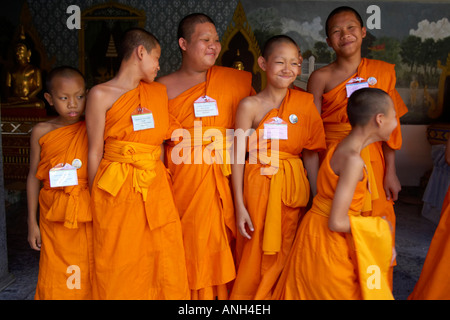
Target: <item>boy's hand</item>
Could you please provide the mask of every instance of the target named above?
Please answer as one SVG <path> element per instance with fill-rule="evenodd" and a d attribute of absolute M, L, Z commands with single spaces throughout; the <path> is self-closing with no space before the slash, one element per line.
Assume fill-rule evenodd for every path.
<path fill-rule="evenodd" d="M 41 245 L 41 237 L 40 233 L 39 226 L 35 225 L 37 226 L 29 226 L 28 235 L 28 241 L 30 245 L 31 248 L 35 250 L 40 251 Z"/>
<path fill-rule="evenodd" d="M 254 229 L 251 219 L 247 210 L 244 206 L 240 206 L 240 207 L 236 209 L 236 221 L 237 227 L 239 231 L 242 236 L 248 239 L 251 239 L 251 237 L 247 230 L 246 226 L 248 226 L 248 229 L 253 233 Z"/>

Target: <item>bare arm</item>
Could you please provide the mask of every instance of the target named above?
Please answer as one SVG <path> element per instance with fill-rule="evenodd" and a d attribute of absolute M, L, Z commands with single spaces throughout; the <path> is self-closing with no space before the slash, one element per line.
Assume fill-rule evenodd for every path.
<path fill-rule="evenodd" d="M 364 166 L 364 162 L 360 157 L 354 156 L 350 156 L 343 162 L 344 164 L 342 170 L 340 170 L 338 183 L 336 188 L 331 210 L 328 225 L 330 231 L 351 233 L 350 221 L 348 213 L 354 194 L 357 183 L 361 180 Z"/>
<path fill-rule="evenodd" d="M 100 163 L 103 156 L 104 146 L 104 133 L 106 114 L 108 108 L 105 97 L 105 93 L 97 87 L 94 87 L 89 93 L 86 104 L 86 126 L 88 138 L 88 178 L 90 191 L 91 189 Z"/>
<path fill-rule="evenodd" d="M 303 149 L 302 153 L 303 161 L 306 170 L 308 175 L 308 179 L 310 183 L 311 192 L 314 197 L 317 193 L 317 176 L 319 168 L 319 157 L 317 152 L 306 149 Z"/>
<path fill-rule="evenodd" d="M 318 110 L 319 114 L 321 114 L 322 104 L 322 97 L 324 93 L 325 87 L 325 81 L 323 80 L 323 76 L 321 72 L 318 70 L 313 72 L 309 78 L 307 85 L 307 92 L 313 94 L 314 98 L 314 103 L 316 106 Z"/>
<path fill-rule="evenodd" d="M 42 125 L 38 124 L 32 130 L 30 141 L 30 166 L 26 184 L 27 192 L 27 196 L 28 214 L 27 218 L 28 230 L 28 241 L 32 249 L 39 251 L 41 246 L 41 239 L 39 226 L 37 220 L 37 215 L 39 203 L 40 182 L 36 176 L 37 170 L 40 160 L 40 154 L 41 148 L 39 144 L 39 139 L 46 133 Z"/>
<path fill-rule="evenodd" d="M 247 210 L 245 207 L 243 197 L 243 178 L 244 174 L 246 149 L 248 138 L 247 134 L 252 127 L 252 120 L 253 118 L 250 105 L 245 103 L 249 101 L 245 98 L 240 104 L 236 113 L 235 129 L 236 129 L 233 147 L 234 148 L 233 157 L 233 162 L 231 166 L 232 176 L 232 184 L 234 195 L 234 200 L 236 216 L 236 225 L 241 235 L 251 240 L 251 237 L 247 230 L 246 225 L 251 232 L 254 228 L 251 219 Z"/>
<path fill-rule="evenodd" d="M 400 182 L 396 173 L 395 160 L 395 151 L 387 145 L 384 141 L 382 146 L 384 155 L 385 163 L 385 167 L 384 188 L 386 195 L 387 200 L 392 200 L 396 201 L 398 198 L 398 194 L 401 190 L 401 186 Z"/>

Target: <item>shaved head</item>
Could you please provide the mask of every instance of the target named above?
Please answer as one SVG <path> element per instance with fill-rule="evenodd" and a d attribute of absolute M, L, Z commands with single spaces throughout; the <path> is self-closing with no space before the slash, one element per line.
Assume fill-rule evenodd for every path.
<path fill-rule="evenodd" d="M 67 78 L 80 77 L 83 81 L 85 84 L 85 78 L 83 74 L 77 69 L 70 66 L 61 66 L 53 69 L 49 73 L 46 78 L 46 88 L 47 92 L 51 94 L 53 89 L 54 83 L 54 79 L 59 78 L 57 77 Z"/>
<path fill-rule="evenodd" d="M 118 47 L 119 58 L 122 60 L 128 60 L 131 56 L 134 49 L 141 45 L 145 48 L 148 53 L 149 53 L 156 47 L 160 46 L 159 40 L 151 33 L 141 28 L 131 28 L 126 31 L 122 36 L 121 40 Z"/>
<path fill-rule="evenodd" d="M 365 125 L 369 122 L 371 118 L 377 114 L 387 114 L 391 104 L 393 103 L 389 95 L 383 90 L 376 88 L 363 88 L 353 92 L 348 100 L 347 109 L 347 113 L 349 121 L 352 127 Z"/>
<path fill-rule="evenodd" d="M 345 12 L 349 12 L 353 13 L 359 22 L 362 28 L 363 27 L 364 27 L 363 21 L 360 15 L 356 10 L 351 7 L 345 6 L 340 6 L 342 7 L 335 8 L 328 16 L 326 20 L 325 27 L 326 36 L 329 37 L 329 23 L 332 18 L 336 15 Z"/>
<path fill-rule="evenodd" d="M 190 36 L 193 34 L 195 30 L 195 26 L 198 24 L 205 23 L 211 23 L 215 25 L 214 21 L 208 16 L 206 14 L 200 13 L 193 13 L 186 16 L 180 21 L 177 32 L 177 39 L 183 38 L 187 40 L 188 41 L 190 40 Z"/>
<path fill-rule="evenodd" d="M 262 52 L 262 55 L 266 61 L 271 54 L 272 53 L 275 46 L 280 43 L 288 43 L 292 44 L 296 47 L 298 48 L 298 46 L 296 42 L 290 37 L 285 35 L 277 35 L 270 38 L 266 41 Z"/>

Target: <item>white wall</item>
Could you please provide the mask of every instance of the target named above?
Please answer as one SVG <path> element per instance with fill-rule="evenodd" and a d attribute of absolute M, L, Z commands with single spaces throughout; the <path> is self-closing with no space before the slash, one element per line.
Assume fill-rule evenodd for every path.
<path fill-rule="evenodd" d="M 420 180 L 425 173 L 433 167 L 433 163 L 431 157 L 431 146 L 427 139 L 427 125 L 401 125 L 403 142 L 401 150 L 396 152 L 396 166 L 399 179 L 402 186 L 420 186 Z"/>

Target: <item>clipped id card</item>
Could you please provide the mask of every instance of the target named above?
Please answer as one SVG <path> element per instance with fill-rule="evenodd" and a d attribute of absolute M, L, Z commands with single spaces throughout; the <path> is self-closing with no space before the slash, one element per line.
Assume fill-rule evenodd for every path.
<path fill-rule="evenodd" d="M 266 139 L 270 139 L 287 140 L 288 138 L 288 127 L 286 122 L 282 119 L 278 117 L 273 117 L 275 118 L 272 118 L 268 121 L 264 123 L 264 133 L 263 138 Z"/>
<path fill-rule="evenodd" d="M 138 131 L 143 130 L 155 128 L 155 125 L 153 115 L 151 111 L 143 107 L 139 106 L 132 114 L 132 118 L 133 128 L 134 131 Z"/>
<path fill-rule="evenodd" d="M 350 97 L 352 93 L 360 89 L 369 87 L 369 83 L 364 79 L 359 77 L 357 77 L 352 79 L 346 84 L 346 88 L 347 98 Z"/>
<path fill-rule="evenodd" d="M 67 163 L 65 165 L 61 163 L 50 169 L 49 174 L 50 183 L 50 187 L 61 187 L 78 185 L 77 168 Z"/>
<path fill-rule="evenodd" d="M 216 100 L 212 99 L 212 98 L 205 95 L 197 99 L 194 103 L 194 111 L 195 117 L 217 116 L 218 114 L 218 108 Z"/>

